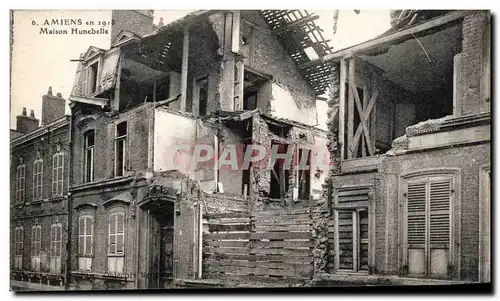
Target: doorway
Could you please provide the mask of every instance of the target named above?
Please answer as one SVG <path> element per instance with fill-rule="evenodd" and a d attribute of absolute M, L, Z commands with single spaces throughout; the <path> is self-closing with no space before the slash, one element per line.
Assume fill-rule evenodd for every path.
<path fill-rule="evenodd" d="M 141 246 L 144 251 L 141 252 L 144 259 L 143 275 L 145 288 L 166 288 L 172 283 L 173 275 L 173 257 L 174 235 L 174 201 L 169 199 L 159 199 L 150 201 L 140 207 L 144 210 L 144 220 L 142 224 L 146 228 L 144 240 Z"/>

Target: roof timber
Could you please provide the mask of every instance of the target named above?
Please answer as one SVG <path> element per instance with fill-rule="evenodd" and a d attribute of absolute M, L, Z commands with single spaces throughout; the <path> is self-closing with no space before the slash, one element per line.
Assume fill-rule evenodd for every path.
<path fill-rule="evenodd" d="M 313 67 L 324 63 L 338 61 L 344 57 L 365 51 L 375 46 L 379 46 L 383 44 L 394 42 L 401 38 L 408 36 L 437 27 L 441 26 L 465 17 L 466 16 L 474 13 L 477 11 L 464 10 L 451 12 L 445 15 L 411 27 L 361 43 L 353 46 L 321 57 L 301 65 L 300 68 L 304 69 Z"/>

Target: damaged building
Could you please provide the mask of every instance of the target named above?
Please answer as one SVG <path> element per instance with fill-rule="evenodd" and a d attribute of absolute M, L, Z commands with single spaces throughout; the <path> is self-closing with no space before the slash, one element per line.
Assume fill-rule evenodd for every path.
<path fill-rule="evenodd" d="M 329 238 L 322 243 L 316 259 L 320 264 L 322 279 L 329 281 L 349 281 L 361 283 L 451 283 L 442 280 L 477 282 L 489 282 L 491 256 L 490 237 L 490 185 L 491 109 L 490 66 L 491 62 L 490 15 L 488 11 L 395 11 L 392 15 L 392 28 L 379 37 L 334 53 L 304 65 L 305 68 L 319 64 L 330 64 L 334 68 L 329 117 L 330 147 L 331 159 L 336 163 L 331 171 L 327 185 L 327 198 L 317 203 L 317 218 L 322 220 L 317 239 Z"/>
<path fill-rule="evenodd" d="M 40 284 L 54 287 L 58 289 L 63 289 L 66 267 L 66 247 L 68 224 L 68 217 L 67 194 L 69 185 L 68 176 L 70 162 L 69 153 L 69 116 L 65 116 L 65 100 L 60 93 L 54 95 L 51 87 L 42 98 L 42 115 L 40 121 L 35 115 L 32 108 L 28 117 L 26 108 L 16 117 L 16 130 L 11 130 L 10 149 L 11 160 L 10 165 L 10 223 L 11 285 L 19 289 L 25 288 L 30 284 Z"/>
<path fill-rule="evenodd" d="M 251 212 L 255 208 L 294 207 L 322 197 L 322 186 L 328 174 L 328 161 L 317 169 L 310 163 L 329 159 L 326 131 L 317 128 L 316 100 L 328 85 L 328 73 L 302 72 L 297 65 L 309 61 L 303 48 L 310 48 L 319 57 L 332 51 L 311 21 L 318 17 L 294 10 L 295 20 L 278 11 L 197 11 L 147 34 L 138 35 L 132 26 L 118 32 L 108 50 L 91 47 L 81 56 L 70 100 L 71 113 L 72 161 L 70 176 L 70 202 L 72 210 L 71 247 L 67 255 L 71 257 L 71 289 L 162 288 L 171 286 L 176 280 L 200 278 L 202 263 L 202 223 L 205 214 L 231 212 Z M 252 145 L 261 145 L 267 150 L 277 145 L 281 154 L 289 152 L 294 159 L 306 161 L 308 169 L 300 170 L 292 168 L 286 171 L 277 164 L 271 167 L 254 164 L 233 169 L 217 168 L 219 156 L 233 147 L 239 155 Z M 191 169 L 172 167 L 170 150 L 179 145 L 190 146 L 175 153 L 178 161 L 190 161 L 197 146 L 204 145 L 214 149 L 214 156 L 204 165 Z M 303 27 L 315 31 L 314 39 L 305 33 Z"/>

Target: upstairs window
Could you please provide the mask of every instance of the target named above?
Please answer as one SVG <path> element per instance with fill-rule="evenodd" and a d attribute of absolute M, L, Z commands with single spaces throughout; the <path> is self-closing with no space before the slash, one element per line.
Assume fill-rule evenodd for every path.
<path fill-rule="evenodd" d="M 22 158 L 21 157 L 20 162 L 21 163 L 17 166 L 16 179 L 16 203 L 23 203 L 25 200 L 25 175 L 26 167 L 24 163 Z"/>
<path fill-rule="evenodd" d="M 120 123 L 116 126 L 115 143 L 115 176 L 122 176 L 125 174 L 126 164 L 127 142 L 127 122 L 125 121 Z"/>
<path fill-rule="evenodd" d="M 64 154 L 62 150 L 60 145 L 57 145 L 57 150 L 56 154 L 53 155 L 53 159 L 52 164 L 53 162 L 52 179 L 52 195 L 55 196 L 59 196 L 63 194 L 63 182 L 64 158 Z"/>
<path fill-rule="evenodd" d="M 41 227 L 40 225 L 36 225 L 32 227 L 31 252 L 31 267 L 33 271 L 40 271 L 40 262 L 41 240 Z"/>
<path fill-rule="evenodd" d="M 198 114 L 198 116 L 203 116 L 207 114 L 208 96 L 208 76 L 204 76 L 199 78 L 195 79 L 194 89 L 193 93 L 193 97 L 195 106 L 197 106 L 197 111 L 193 112 Z"/>
<path fill-rule="evenodd" d="M 38 154 L 38 159 L 35 160 L 33 164 L 33 200 L 38 200 L 42 199 L 43 193 L 42 189 L 43 177 L 43 159 L 40 158 L 40 154 Z"/>
<path fill-rule="evenodd" d="M 84 133 L 84 183 L 91 182 L 94 180 L 94 159 L 95 137 L 95 130 L 90 130 Z"/>
<path fill-rule="evenodd" d="M 18 270 L 22 270 L 23 256 L 24 244 L 23 246 L 24 240 L 24 231 L 22 226 L 19 226 L 15 228 L 14 237 L 14 268 Z"/>

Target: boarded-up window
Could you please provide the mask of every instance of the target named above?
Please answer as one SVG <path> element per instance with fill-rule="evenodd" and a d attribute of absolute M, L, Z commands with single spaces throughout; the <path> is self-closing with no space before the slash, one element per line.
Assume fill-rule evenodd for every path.
<path fill-rule="evenodd" d="M 407 274 L 417 276 L 426 276 L 445 277 L 450 276 L 451 271 L 450 267 L 451 263 L 450 251 L 451 227 L 452 177 L 429 177 L 416 180 L 409 180 L 406 184 L 406 219 L 407 259 Z"/>
<path fill-rule="evenodd" d="M 335 196 L 334 208 L 335 224 L 335 248 L 334 252 L 335 260 L 335 269 L 356 272 L 368 271 L 369 245 L 369 216 L 368 212 L 369 206 L 369 196 L 370 188 L 366 187 L 351 187 L 338 189 Z"/>

